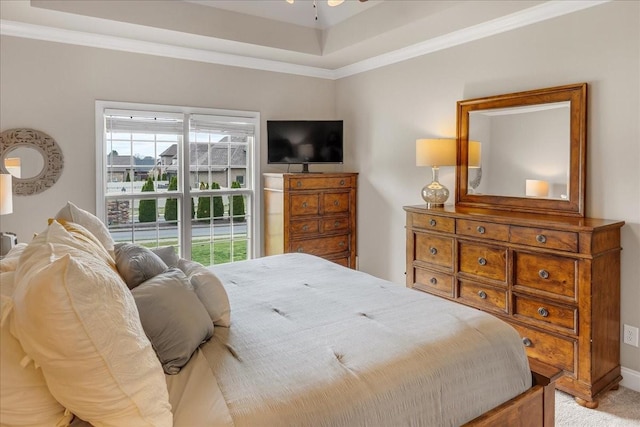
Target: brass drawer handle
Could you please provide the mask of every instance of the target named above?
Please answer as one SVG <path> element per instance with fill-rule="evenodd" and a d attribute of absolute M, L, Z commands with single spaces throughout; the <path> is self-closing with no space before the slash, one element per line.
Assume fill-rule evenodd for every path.
<path fill-rule="evenodd" d="M 543 307 L 539 307 L 537 311 L 540 316 L 544 317 L 548 317 L 549 313 L 547 309 Z"/>
<path fill-rule="evenodd" d="M 549 273 L 549 272 L 543 269 L 539 271 L 539 277 L 543 279 L 548 279 L 550 274 Z"/>
<path fill-rule="evenodd" d="M 481 291 L 478 292 L 478 296 L 482 299 L 486 299 L 487 297 L 487 296 L 486 292 L 481 290 Z"/>
<path fill-rule="evenodd" d="M 432 255 L 436 255 L 438 252 L 437 248 L 433 247 L 429 247 L 431 248 L 429 250 Z"/>
<path fill-rule="evenodd" d="M 478 260 L 478 264 L 482 266 L 485 266 L 487 264 L 487 260 L 485 258 L 481 257 Z"/>
<path fill-rule="evenodd" d="M 342 247 L 346 244 L 344 243 L 346 242 L 342 241 L 340 243 L 339 241 L 339 246 Z"/>
<path fill-rule="evenodd" d="M 536 241 L 539 243 L 543 244 L 546 243 L 547 239 L 545 235 L 541 234 L 538 234 L 536 237 Z"/>
<path fill-rule="evenodd" d="M 308 204 L 307 202 L 303 202 L 302 205 L 303 208 L 307 208 Z"/>
<path fill-rule="evenodd" d="M 309 226 L 305 224 L 302 228 L 304 230 L 302 231 L 307 231 L 309 228 Z"/>
<path fill-rule="evenodd" d="M 301 247 L 300 246 L 297 250 L 298 253 L 302 253 L 303 252 L 303 248 Z"/>
<path fill-rule="evenodd" d="M 340 201 L 336 200 L 333 202 L 334 206 L 339 206 L 339 202 Z"/>
<path fill-rule="evenodd" d="M 484 234 L 486 230 L 485 231 L 485 227 L 481 226 L 478 226 L 476 229 L 479 234 Z"/>
<path fill-rule="evenodd" d="M 430 219 L 429 224 L 431 226 L 436 226 L 437 222 L 435 219 Z"/>
<path fill-rule="evenodd" d="M 527 347 L 531 347 L 533 343 L 532 342 L 529 338 L 525 337 L 522 340 L 524 346 Z"/>
<path fill-rule="evenodd" d="M 438 281 L 437 280 L 435 277 L 433 277 L 430 279 L 430 283 L 433 285 L 436 285 Z"/>
<path fill-rule="evenodd" d="M 340 181 L 340 185 L 342 186 L 345 185 L 345 180 L 344 179 Z"/>
<path fill-rule="evenodd" d="M 302 186 L 302 182 L 301 181 L 297 181 L 297 187 L 301 187 Z"/>
<path fill-rule="evenodd" d="M 335 221 L 334 224 L 334 228 L 336 228 L 340 226 L 340 222 L 339 221 Z"/>

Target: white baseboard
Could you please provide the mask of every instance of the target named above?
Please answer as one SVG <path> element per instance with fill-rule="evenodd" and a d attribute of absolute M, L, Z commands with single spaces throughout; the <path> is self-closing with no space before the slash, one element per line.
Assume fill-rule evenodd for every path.
<path fill-rule="evenodd" d="M 628 368 L 622 367 L 621 372 L 623 379 L 620 383 L 620 385 L 633 390 L 640 392 L 640 372 L 632 370 Z"/>

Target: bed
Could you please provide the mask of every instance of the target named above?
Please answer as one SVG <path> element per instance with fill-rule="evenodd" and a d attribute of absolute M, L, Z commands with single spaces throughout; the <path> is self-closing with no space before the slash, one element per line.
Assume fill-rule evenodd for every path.
<path fill-rule="evenodd" d="M 145 402 L 166 413 L 167 404 L 160 408 L 156 402 L 168 398 L 173 426 L 377 426 L 540 425 L 553 426 L 553 380 L 556 373 L 529 363 L 517 333 L 503 321 L 483 312 L 412 290 L 310 255 L 287 254 L 210 267 L 226 292 L 231 310 L 229 327 L 213 326 L 207 336 L 172 374 L 162 373 L 166 394 L 157 381 L 147 388 L 160 394 L 152 400 L 146 392 L 136 396 L 143 383 L 157 377 L 157 361 L 127 368 L 125 379 L 137 378 L 131 400 Z M 53 395 L 66 408 L 73 407 L 79 393 L 54 387 L 60 367 L 38 354 L 38 347 L 29 339 L 26 311 L 18 307 L 30 293 L 16 291 L 16 336 L 28 354 L 42 370 Z M 108 352 L 127 351 L 121 335 L 115 350 L 112 337 L 106 340 Z M 117 425 L 130 416 L 121 411 L 119 417 L 93 425 Z M 145 420 L 126 425 L 167 425 L 164 421 L 154 422 L 152 412 Z M 123 364 L 146 359 L 135 355 L 123 362 L 109 364 L 108 372 Z M 114 278 L 119 302 L 135 291 L 122 291 Z M 77 363 L 65 374 L 64 381 L 78 371 Z M 144 321 L 145 310 L 136 297 L 140 318 Z M 75 416 L 71 426 L 89 425 Z M 74 225 L 71 230 L 83 236 L 88 232 Z M 63 343 L 63 352 L 80 345 Z M 110 399 L 92 397 L 89 402 L 106 402 Z M 59 228 L 58 233 L 69 232 L 69 224 Z M 94 276 L 99 268 L 96 262 L 89 273 Z M 98 316 L 96 307 L 90 307 L 92 317 Z M 187 321 L 198 314 L 188 310 Z M 122 329 L 132 329 L 130 318 Z M 129 384 L 118 383 L 116 388 L 125 389 Z M 37 269 L 17 270 L 16 275 Z M 162 362 L 156 341 L 153 346 Z M 91 394 L 95 389 L 81 384 Z"/>

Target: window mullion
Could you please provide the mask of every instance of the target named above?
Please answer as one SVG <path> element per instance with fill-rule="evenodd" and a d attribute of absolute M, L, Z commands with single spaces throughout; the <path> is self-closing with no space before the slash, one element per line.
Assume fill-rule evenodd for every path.
<path fill-rule="evenodd" d="M 183 125 L 183 137 L 181 146 L 179 147 L 180 161 L 178 167 L 178 189 L 183 195 L 181 206 L 182 216 L 182 226 L 179 228 L 180 240 L 182 251 L 182 258 L 191 259 L 192 224 L 191 213 L 191 202 L 192 198 L 190 186 L 190 146 L 191 142 L 190 137 L 190 114 L 184 114 Z"/>

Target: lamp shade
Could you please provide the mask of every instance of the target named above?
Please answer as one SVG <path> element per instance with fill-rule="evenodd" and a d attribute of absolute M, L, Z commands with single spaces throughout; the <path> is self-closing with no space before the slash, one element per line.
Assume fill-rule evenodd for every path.
<path fill-rule="evenodd" d="M 13 212 L 12 197 L 12 175 L 8 174 L 0 174 L 0 215 L 10 214 Z"/>
<path fill-rule="evenodd" d="M 449 166 L 456 166 L 456 139 L 418 139 L 416 142 L 416 166 L 428 166 L 432 167 Z"/>
<path fill-rule="evenodd" d="M 542 180 L 535 180 L 527 179 L 525 186 L 525 193 L 527 197 L 548 197 L 549 191 L 549 182 Z"/>
<path fill-rule="evenodd" d="M 468 167 L 476 167 L 476 168 L 481 166 L 481 143 L 477 141 L 469 141 L 468 158 Z"/>

